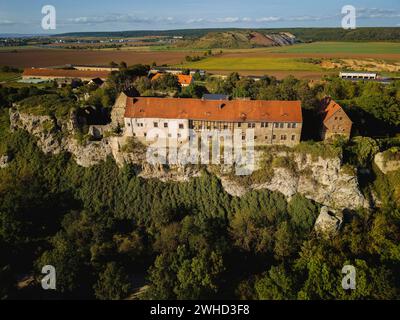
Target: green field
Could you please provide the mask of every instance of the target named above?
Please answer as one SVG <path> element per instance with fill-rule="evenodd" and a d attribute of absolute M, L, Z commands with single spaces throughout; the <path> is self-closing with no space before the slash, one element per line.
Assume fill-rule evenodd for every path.
<path fill-rule="evenodd" d="M 305 71 L 318 72 L 324 70 L 318 65 L 304 62 L 299 59 L 291 58 L 256 57 L 248 57 L 244 56 L 243 58 L 234 57 L 225 57 L 214 57 L 191 63 L 187 63 L 182 66 L 185 68 L 189 68 L 211 70 L 219 70 L 223 71 L 236 70 L 257 71 L 255 70 L 272 71 Z"/>
<path fill-rule="evenodd" d="M 303 44 L 299 44 L 292 46 L 282 47 L 278 47 L 266 49 L 266 52 L 277 53 L 309 54 L 338 54 L 342 53 L 349 54 L 400 54 L 400 43 L 390 42 L 314 42 L 316 43 Z"/>
<path fill-rule="evenodd" d="M 21 75 L 22 74 L 17 73 L 7 72 L 0 72 L 0 82 L 5 82 L 19 79 Z"/>

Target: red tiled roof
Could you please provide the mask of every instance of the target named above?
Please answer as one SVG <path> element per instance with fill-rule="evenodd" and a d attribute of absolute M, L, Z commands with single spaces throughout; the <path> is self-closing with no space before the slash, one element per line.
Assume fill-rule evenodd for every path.
<path fill-rule="evenodd" d="M 193 77 L 191 75 L 187 75 L 179 74 L 178 76 L 177 74 L 178 81 L 181 86 L 184 85 L 190 85 L 192 82 L 193 81 Z M 152 77 L 151 81 L 154 81 L 164 76 L 166 74 L 161 73 L 157 73 Z"/>
<path fill-rule="evenodd" d="M 70 69 L 72 70 L 58 69 L 34 68 L 25 68 L 22 76 L 37 77 L 43 77 L 66 78 L 73 78 L 90 79 L 99 78 L 105 80 L 109 76 L 110 72 L 108 71 L 100 71 L 82 70 L 78 70 Z"/>
<path fill-rule="evenodd" d="M 154 81 L 162 77 L 164 75 L 160 73 L 158 73 L 154 75 L 151 79 L 151 81 Z"/>
<path fill-rule="evenodd" d="M 219 121 L 240 122 L 245 121 L 264 122 L 302 122 L 302 110 L 300 101 L 263 101 L 259 100 L 253 101 L 234 100 L 218 101 L 195 99 L 155 98 L 148 98 L 144 97 L 132 98 L 128 97 L 125 110 L 125 117 L 130 118 L 150 118 L 173 119 L 181 119 Z"/>
<path fill-rule="evenodd" d="M 324 101 L 325 105 L 323 109 L 323 120 L 324 122 L 330 119 L 334 114 L 340 110 L 342 110 L 342 107 L 333 100 L 329 99 L 331 100 L 326 100 Z"/>
<path fill-rule="evenodd" d="M 192 83 L 193 79 L 194 78 L 190 75 L 186 75 L 180 74 L 178 76 L 178 82 L 182 85 L 190 85 Z"/>

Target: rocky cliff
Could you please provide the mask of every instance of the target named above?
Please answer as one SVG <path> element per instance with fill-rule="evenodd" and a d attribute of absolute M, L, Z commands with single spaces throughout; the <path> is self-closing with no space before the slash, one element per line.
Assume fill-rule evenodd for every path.
<path fill-rule="evenodd" d="M 257 190 L 266 189 L 280 192 L 289 198 L 299 193 L 317 202 L 330 207 L 340 209 L 355 209 L 361 207 L 367 208 L 369 205 L 359 188 L 357 176 L 353 173 L 348 172 L 342 168 L 341 162 L 340 158 L 326 158 L 319 157 L 315 159 L 310 155 L 291 152 L 285 152 L 284 154 L 280 153 L 273 155 L 275 157 L 289 157 L 293 162 L 293 167 L 273 167 L 273 174 L 267 181 L 260 183 L 254 183 L 247 187 L 237 181 L 233 181 L 227 177 L 222 177 L 222 183 L 226 191 L 234 196 L 241 196 L 252 190 Z"/>
<path fill-rule="evenodd" d="M 289 199 L 297 193 L 324 205 L 338 209 L 355 209 L 361 207 L 368 207 L 368 203 L 359 189 L 357 176 L 348 170 L 343 170 L 340 158 L 326 158 L 297 153 L 293 151 L 273 152 L 269 154 L 270 159 L 284 158 L 290 160 L 291 166 L 282 166 L 274 164 L 274 161 L 268 163 L 268 168 L 263 163 L 263 152 L 259 151 L 256 156 L 259 168 L 257 172 L 269 169 L 270 173 L 267 179 L 244 185 L 240 180 L 226 173 L 233 170 L 221 167 L 216 170 L 212 167 L 205 168 L 220 177 L 223 186 L 227 192 L 233 196 L 242 196 L 252 190 L 260 190 L 264 189 L 281 192 Z M 199 166 L 168 166 L 164 165 L 154 166 L 146 162 L 146 150 L 138 148 L 129 148 L 130 140 L 123 136 L 110 136 L 99 141 L 87 141 L 80 144 L 75 138 L 77 127 L 75 116 L 71 114 L 69 121 L 62 123 L 48 116 L 40 116 L 21 113 L 15 108 L 10 110 L 11 129 L 23 129 L 36 137 L 38 146 L 46 153 L 56 154 L 62 152 L 68 152 L 72 154 L 78 165 L 88 167 L 104 161 L 107 157 L 112 156 L 118 165 L 133 164 L 138 168 L 138 174 L 144 178 L 153 178 L 165 181 L 187 181 L 199 175 L 201 171 Z"/>

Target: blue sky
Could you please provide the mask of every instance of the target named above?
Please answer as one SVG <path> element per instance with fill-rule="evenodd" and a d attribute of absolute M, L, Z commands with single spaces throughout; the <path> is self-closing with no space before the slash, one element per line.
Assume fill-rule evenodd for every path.
<path fill-rule="evenodd" d="M 53 5 L 57 11 L 57 29 L 54 33 L 74 31 L 110 31 L 133 30 L 153 30 L 191 28 L 222 28 L 226 27 L 255 28 L 300 27 L 339 27 L 341 23 L 341 8 L 345 5 L 352 5 L 357 8 L 357 26 L 400 26 L 400 0 L 331 0 L 327 1 L 319 0 L 208 0 L 110 0 L 45 0 L 0 0 L 0 33 L 50 33 L 41 29 L 41 8 L 45 5 Z"/>

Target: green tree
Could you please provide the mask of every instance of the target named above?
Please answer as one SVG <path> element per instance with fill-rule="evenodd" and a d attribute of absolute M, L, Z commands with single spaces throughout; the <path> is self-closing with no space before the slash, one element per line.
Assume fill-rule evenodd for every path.
<path fill-rule="evenodd" d="M 296 298 L 295 283 L 292 278 L 293 276 L 287 273 L 283 265 L 276 266 L 278 267 L 273 266 L 269 271 L 265 273 L 261 279 L 257 280 L 255 284 L 255 288 L 257 295 L 258 299 L 263 300 L 292 300 Z"/>
<path fill-rule="evenodd" d="M 120 300 L 127 297 L 131 289 L 131 283 L 128 276 L 125 271 L 123 267 L 119 266 L 114 262 L 109 262 L 106 266 L 105 270 L 99 275 L 99 279 L 94 287 L 95 295 L 98 299 L 103 300 Z"/>

